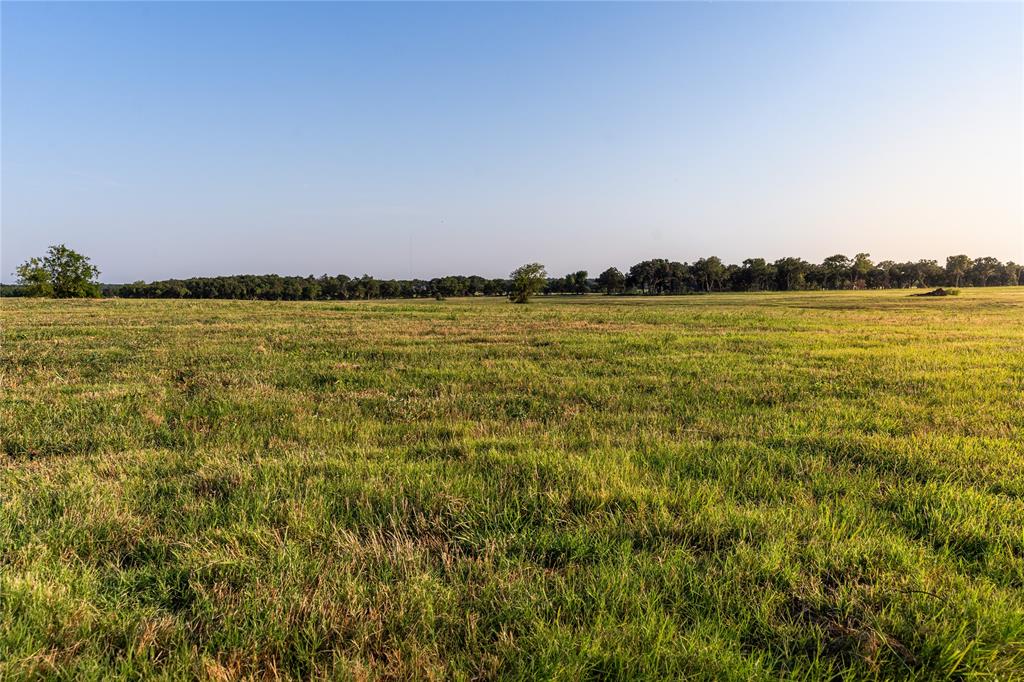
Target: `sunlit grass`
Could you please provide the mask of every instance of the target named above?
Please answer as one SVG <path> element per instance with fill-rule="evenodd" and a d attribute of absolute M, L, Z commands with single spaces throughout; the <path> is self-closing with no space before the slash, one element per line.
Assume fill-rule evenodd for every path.
<path fill-rule="evenodd" d="M 1024 665 L 1024 289 L 966 289 L 955 298 L 914 298 L 901 291 L 634 298 L 564 297 L 516 307 L 500 300 L 305 303 L 202 301 L 3 301 L 0 504 L 0 677 L 201 677 L 663 678 L 689 676 L 708 679 L 1021 677 Z"/>

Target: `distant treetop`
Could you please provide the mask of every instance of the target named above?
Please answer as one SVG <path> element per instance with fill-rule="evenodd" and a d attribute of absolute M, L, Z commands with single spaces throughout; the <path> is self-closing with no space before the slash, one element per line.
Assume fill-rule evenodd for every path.
<path fill-rule="evenodd" d="M 63 243 L 49 247 L 46 255 L 41 258 L 33 257 L 18 267 L 16 273 L 19 284 L 25 287 L 25 295 L 65 298 L 98 297 L 101 289 L 96 281 L 100 270 L 91 264 L 89 258 L 67 247 Z"/>

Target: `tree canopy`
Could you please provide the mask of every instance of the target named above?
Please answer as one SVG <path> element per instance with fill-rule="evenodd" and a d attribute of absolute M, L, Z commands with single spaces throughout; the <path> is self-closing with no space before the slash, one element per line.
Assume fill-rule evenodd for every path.
<path fill-rule="evenodd" d="M 509 298 L 514 303 L 528 303 L 531 296 L 541 292 L 547 283 L 547 273 L 545 267 L 539 263 L 531 263 L 519 267 L 510 274 Z"/>
<path fill-rule="evenodd" d="M 36 257 L 30 259 L 17 268 L 18 283 L 25 287 L 27 296 L 50 296 L 60 298 L 96 297 L 100 295 L 100 288 L 96 280 L 99 274 L 98 268 L 91 264 L 89 258 L 61 244 L 49 247 L 46 255 L 42 258 Z"/>

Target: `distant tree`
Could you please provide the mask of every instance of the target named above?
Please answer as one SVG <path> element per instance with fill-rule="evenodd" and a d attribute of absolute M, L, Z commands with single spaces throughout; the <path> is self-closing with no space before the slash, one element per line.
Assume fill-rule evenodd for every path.
<path fill-rule="evenodd" d="M 640 289 L 644 294 L 654 294 L 661 293 L 667 288 L 667 280 L 671 273 L 671 269 L 667 260 L 663 259 L 653 259 L 640 262 L 632 266 L 627 275 L 627 282 L 631 287 Z"/>
<path fill-rule="evenodd" d="M 450 276 L 439 278 L 434 278 L 430 283 L 435 295 L 439 294 L 442 298 L 463 295 L 464 291 L 464 284 L 458 277 Z"/>
<path fill-rule="evenodd" d="M 358 298 L 367 299 L 378 298 L 380 293 L 380 281 L 365 273 L 362 277 L 355 281 L 355 288 Z"/>
<path fill-rule="evenodd" d="M 569 275 L 559 278 L 551 278 L 547 280 L 543 289 L 543 293 L 548 294 L 555 294 L 571 292 L 572 288 L 570 276 Z"/>
<path fill-rule="evenodd" d="M 625 289 L 626 279 L 621 271 L 614 267 L 610 267 L 599 275 L 597 282 L 600 288 L 604 290 L 606 294 L 620 293 Z"/>
<path fill-rule="evenodd" d="M 739 276 L 741 268 L 739 265 L 733 264 L 729 264 L 725 266 L 725 274 L 721 285 L 723 289 L 729 289 L 736 290 L 736 281 Z"/>
<path fill-rule="evenodd" d="M 773 264 L 776 270 L 780 289 L 788 291 L 804 288 L 806 274 L 810 268 L 810 264 L 801 259 L 793 257 L 786 257 L 776 260 Z"/>
<path fill-rule="evenodd" d="M 895 265 L 893 261 L 882 261 L 874 266 L 870 271 L 866 277 L 867 283 L 867 287 L 872 289 L 889 288 L 890 284 L 890 272 L 893 266 Z"/>
<path fill-rule="evenodd" d="M 19 284 L 25 288 L 23 295 L 34 297 L 53 297 L 54 291 L 51 276 L 43 264 L 43 260 L 37 257 L 33 257 L 18 267 L 16 273 Z"/>
<path fill-rule="evenodd" d="M 100 271 L 91 264 L 89 258 L 68 248 L 64 244 L 49 246 L 46 256 L 42 258 L 32 258 L 18 267 L 16 273 L 21 284 L 27 286 L 33 296 L 52 296 L 60 298 L 97 297 L 100 293 L 99 284 L 95 281 Z"/>
<path fill-rule="evenodd" d="M 398 280 L 385 280 L 380 282 L 380 294 L 382 298 L 398 298 L 402 296 L 403 292 L 403 283 Z"/>
<path fill-rule="evenodd" d="M 720 287 L 727 273 L 726 269 L 722 262 L 718 257 L 713 256 L 699 259 L 690 267 L 690 271 L 704 291 L 711 291 Z"/>
<path fill-rule="evenodd" d="M 931 287 L 943 285 L 945 278 L 945 270 L 936 260 L 922 259 L 916 263 L 917 285 L 921 286 Z"/>
<path fill-rule="evenodd" d="M 1002 281 L 1000 283 L 1007 285 L 1018 285 L 1020 282 L 1022 272 L 1024 268 L 1012 261 L 1010 261 L 1003 265 L 1000 272 Z"/>
<path fill-rule="evenodd" d="M 475 275 L 473 275 L 466 278 L 465 291 L 466 294 L 472 296 L 484 293 L 486 282 L 485 278 Z"/>
<path fill-rule="evenodd" d="M 972 268 L 972 259 L 965 255 L 959 255 L 946 257 L 946 271 L 952 285 L 959 287 L 963 276 Z"/>
<path fill-rule="evenodd" d="M 631 267 L 627 274 L 627 285 L 634 289 L 639 289 L 643 294 L 655 293 L 655 289 L 657 282 L 657 260 L 647 260 L 636 264 Z"/>
<path fill-rule="evenodd" d="M 346 275 L 337 275 L 334 279 L 334 283 L 336 294 L 336 298 L 341 299 L 346 299 L 351 297 L 352 278 Z"/>
<path fill-rule="evenodd" d="M 983 257 L 975 260 L 970 271 L 974 284 L 978 286 L 988 286 L 989 280 L 992 276 L 998 272 L 1001 267 L 999 260 L 993 257 Z"/>
<path fill-rule="evenodd" d="M 314 276 L 310 275 L 302 285 L 301 288 L 301 300 L 318 300 L 321 295 L 321 286 Z"/>
<path fill-rule="evenodd" d="M 519 267 L 510 274 L 510 286 L 509 297 L 512 303 L 528 303 L 531 296 L 543 290 L 547 280 L 547 273 L 545 267 L 539 263 L 531 263 Z"/>
<path fill-rule="evenodd" d="M 176 282 L 173 282 L 161 287 L 160 292 L 161 297 L 166 298 L 187 298 L 191 293 L 189 289 L 181 283 Z"/>
<path fill-rule="evenodd" d="M 303 286 L 301 279 L 292 277 L 285 277 L 281 283 L 281 289 L 282 293 L 281 298 L 284 300 L 299 300 L 302 298 Z"/>
<path fill-rule="evenodd" d="M 100 292 L 97 278 L 100 272 L 98 268 L 92 265 L 89 258 L 61 244 L 49 248 L 47 255 L 43 260 L 44 266 L 51 274 L 52 281 L 55 297 L 62 298 L 97 297 Z"/>
<path fill-rule="evenodd" d="M 918 271 L 916 264 L 912 262 L 902 262 L 894 264 L 890 271 L 892 286 L 899 288 L 906 288 L 920 286 Z"/>
<path fill-rule="evenodd" d="M 776 284 L 776 269 L 773 265 L 769 264 L 762 258 L 745 259 L 735 275 L 735 288 L 743 290 L 755 291 L 775 289 Z"/>
<path fill-rule="evenodd" d="M 366 299 L 380 298 L 380 281 L 370 275 L 364 274 L 362 279 L 363 285 L 364 295 Z"/>
<path fill-rule="evenodd" d="M 868 276 L 874 268 L 873 264 L 868 253 L 857 253 L 853 260 L 851 268 L 851 273 L 855 288 L 862 288 L 866 287 L 868 282 Z"/>
<path fill-rule="evenodd" d="M 581 294 L 585 294 L 589 290 L 588 277 L 588 272 L 584 270 L 581 270 L 565 276 L 569 286 L 568 291 L 572 293 Z"/>
<path fill-rule="evenodd" d="M 836 289 L 845 288 L 849 280 L 849 276 L 853 263 L 849 258 L 841 254 L 836 254 L 825 259 L 821 265 L 822 272 L 824 276 L 822 284 L 823 288 L 832 288 Z"/>
<path fill-rule="evenodd" d="M 499 278 L 494 279 L 485 280 L 484 289 L 484 294 L 490 296 L 497 296 L 504 295 L 508 290 L 508 286 L 506 280 Z"/>

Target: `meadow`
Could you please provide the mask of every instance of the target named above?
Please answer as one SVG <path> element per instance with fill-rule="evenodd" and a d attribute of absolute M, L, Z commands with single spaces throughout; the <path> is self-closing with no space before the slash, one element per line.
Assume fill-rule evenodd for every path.
<path fill-rule="evenodd" d="M 365 302 L 259 302 L 166 300 L 2 301 L 0 438 L 0 679 L 723 679 L 1024 679 L 1024 287 L 965 290 L 954 298 L 913 298 L 905 291 L 720 294 L 679 297 L 549 297 L 521 307 L 496 299 Z"/>

